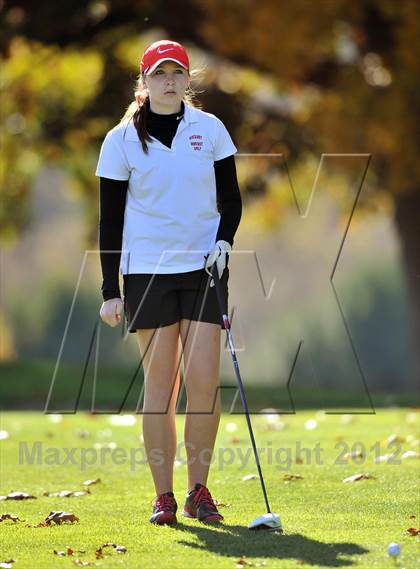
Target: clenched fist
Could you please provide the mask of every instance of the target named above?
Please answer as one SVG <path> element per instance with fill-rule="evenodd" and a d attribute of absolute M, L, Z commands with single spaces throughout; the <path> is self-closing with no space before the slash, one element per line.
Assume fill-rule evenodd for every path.
<path fill-rule="evenodd" d="M 123 310 L 123 303 L 121 298 L 115 298 L 104 301 L 100 310 L 100 316 L 103 321 L 110 326 L 113 327 L 117 326 L 120 323 L 122 310 Z"/>

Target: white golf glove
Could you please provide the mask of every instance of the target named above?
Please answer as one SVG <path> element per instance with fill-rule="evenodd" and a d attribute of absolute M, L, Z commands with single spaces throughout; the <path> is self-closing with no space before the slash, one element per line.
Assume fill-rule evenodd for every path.
<path fill-rule="evenodd" d="M 230 253 L 232 249 L 231 245 L 227 241 L 219 240 L 215 244 L 212 250 L 204 257 L 206 258 L 205 267 L 206 272 L 211 276 L 213 276 L 211 271 L 212 265 L 216 262 L 219 278 L 221 279 L 224 270 L 227 265 Z M 214 280 L 212 277 L 210 285 L 212 288 L 214 285 Z"/>
<path fill-rule="evenodd" d="M 100 310 L 100 316 L 102 320 L 110 326 L 113 327 L 117 326 L 120 322 L 121 318 L 121 313 L 123 309 L 123 303 L 121 298 L 115 298 L 104 301 Z"/>

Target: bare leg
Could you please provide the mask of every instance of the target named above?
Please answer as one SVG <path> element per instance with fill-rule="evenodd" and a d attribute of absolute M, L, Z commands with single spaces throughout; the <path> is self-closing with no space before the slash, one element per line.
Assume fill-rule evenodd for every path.
<path fill-rule="evenodd" d="M 220 399 L 219 380 L 220 358 L 220 325 L 181 319 L 181 334 L 184 356 L 184 378 L 187 397 L 187 410 L 184 433 L 188 466 L 188 490 L 192 490 L 197 482 L 207 486 L 208 474 L 220 419 Z"/>
<path fill-rule="evenodd" d="M 157 495 L 173 490 L 173 471 L 176 449 L 176 435 L 175 412 L 180 380 L 179 373 L 179 359 L 180 355 L 179 336 L 179 322 L 172 325 L 154 329 L 145 329 L 137 330 L 137 336 L 144 369 L 145 382 L 143 416 L 143 433 L 146 452 L 153 478 Z"/>

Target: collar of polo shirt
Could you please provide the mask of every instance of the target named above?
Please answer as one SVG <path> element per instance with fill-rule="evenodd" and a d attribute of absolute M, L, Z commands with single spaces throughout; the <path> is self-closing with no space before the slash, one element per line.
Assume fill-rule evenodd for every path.
<path fill-rule="evenodd" d="M 190 105 L 184 102 L 185 108 L 184 115 L 178 127 L 176 134 L 177 137 L 189 124 L 198 122 L 199 121 L 196 109 Z M 137 141 L 139 140 L 137 132 L 132 121 L 129 122 L 124 138 L 129 141 Z"/>

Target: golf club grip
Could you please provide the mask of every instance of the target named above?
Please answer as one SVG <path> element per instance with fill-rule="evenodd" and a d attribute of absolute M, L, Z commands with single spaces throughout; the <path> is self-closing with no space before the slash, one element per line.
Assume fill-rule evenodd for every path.
<path fill-rule="evenodd" d="M 217 268 L 216 263 L 214 263 L 211 270 L 212 273 L 217 296 L 220 308 L 222 312 L 222 316 L 224 315 L 228 316 L 227 313 L 227 309 L 219 277 Z"/>

